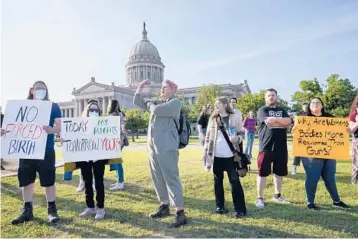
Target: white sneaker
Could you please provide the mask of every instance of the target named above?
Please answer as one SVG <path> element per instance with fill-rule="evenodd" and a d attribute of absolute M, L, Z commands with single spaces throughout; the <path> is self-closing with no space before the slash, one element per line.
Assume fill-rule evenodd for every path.
<path fill-rule="evenodd" d="M 124 183 L 118 183 L 114 184 L 114 186 L 110 187 L 110 190 L 114 191 L 115 190 L 123 190 L 124 188 Z"/>
<path fill-rule="evenodd" d="M 256 207 L 260 208 L 264 208 L 265 206 L 264 200 L 262 198 L 258 198 L 256 202 Z"/>
<path fill-rule="evenodd" d="M 110 188 L 116 186 L 117 185 L 117 181 L 116 183 L 110 184 Z"/>
<path fill-rule="evenodd" d="M 291 173 L 291 175 L 296 175 L 297 173 L 297 169 L 294 167 L 293 166 Z"/>
<path fill-rule="evenodd" d="M 79 213 L 79 217 L 85 218 L 86 217 L 91 216 L 89 215 L 94 215 L 96 212 L 94 208 L 86 208 L 80 215 Z"/>
<path fill-rule="evenodd" d="M 99 209 L 101 208 L 97 208 L 95 218 L 96 220 L 100 220 L 104 218 L 105 214 L 105 209 L 103 208 Z"/>
<path fill-rule="evenodd" d="M 275 202 L 285 204 L 290 204 L 290 202 L 283 197 L 281 196 L 278 198 L 273 197 L 272 200 Z"/>
<path fill-rule="evenodd" d="M 84 191 L 85 187 L 85 185 L 83 181 L 82 180 L 79 184 L 79 185 L 76 191 L 79 192 L 80 192 Z"/>

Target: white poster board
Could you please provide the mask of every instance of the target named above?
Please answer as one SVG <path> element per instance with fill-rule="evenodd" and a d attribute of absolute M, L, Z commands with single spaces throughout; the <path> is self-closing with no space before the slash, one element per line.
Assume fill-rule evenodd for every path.
<path fill-rule="evenodd" d="M 47 134 L 43 129 L 44 125 L 48 126 L 53 102 L 40 100 L 9 100 L 7 103 L 2 127 L 7 133 L 1 137 L 1 157 L 7 159 L 17 159 L 21 158 L 28 159 L 36 159 L 43 160 L 44 158 L 46 148 Z"/>
<path fill-rule="evenodd" d="M 87 117 L 63 118 L 61 124 L 61 134 L 63 142 L 62 147 L 62 155 L 65 162 L 75 162 L 110 159 L 115 158 L 119 158 L 121 153 L 120 138 L 120 116 L 107 116 L 105 117 Z"/>

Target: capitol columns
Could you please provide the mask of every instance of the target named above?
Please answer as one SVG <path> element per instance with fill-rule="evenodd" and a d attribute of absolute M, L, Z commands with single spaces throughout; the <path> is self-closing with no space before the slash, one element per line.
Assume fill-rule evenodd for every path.
<path fill-rule="evenodd" d="M 106 104 L 105 97 L 103 97 L 102 100 L 102 112 L 105 113 L 106 111 Z"/>

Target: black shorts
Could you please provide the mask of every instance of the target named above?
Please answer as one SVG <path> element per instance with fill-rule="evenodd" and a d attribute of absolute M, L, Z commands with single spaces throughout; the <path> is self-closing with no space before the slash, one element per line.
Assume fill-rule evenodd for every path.
<path fill-rule="evenodd" d="M 46 150 L 44 160 L 24 159 L 20 159 L 18 173 L 19 186 L 22 187 L 29 185 L 35 182 L 37 172 L 39 174 L 40 182 L 41 187 L 49 187 L 55 185 L 55 179 L 56 175 L 55 174 L 56 169 L 55 166 L 55 150 L 51 148 Z"/>
<path fill-rule="evenodd" d="M 288 153 L 286 152 L 260 152 L 257 160 L 258 170 L 259 176 L 264 177 L 268 177 L 271 173 L 271 164 L 273 164 L 273 173 L 279 176 L 287 176 L 288 174 Z"/>

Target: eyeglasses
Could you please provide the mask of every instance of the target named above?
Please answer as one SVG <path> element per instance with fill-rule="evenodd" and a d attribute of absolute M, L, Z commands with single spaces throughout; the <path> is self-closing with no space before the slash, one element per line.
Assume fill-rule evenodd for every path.
<path fill-rule="evenodd" d="M 320 105 L 323 104 L 319 101 L 312 101 L 311 104 L 314 105 Z"/>

